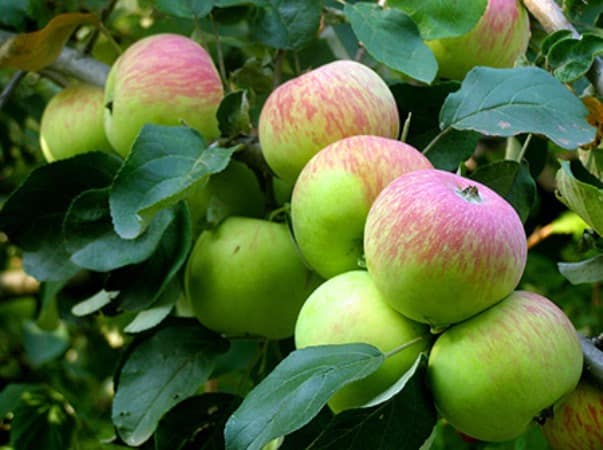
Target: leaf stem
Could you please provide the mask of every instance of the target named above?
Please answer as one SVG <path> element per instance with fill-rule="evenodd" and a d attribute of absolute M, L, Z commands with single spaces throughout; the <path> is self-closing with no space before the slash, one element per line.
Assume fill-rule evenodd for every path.
<path fill-rule="evenodd" d="M 26 72 L 22 70 L 18 70 L 18 71 L 14 73 L 8 84 L 5 87 L 0 95 L 0 110 L 1 110 L 12 93 L 16 88 L 25 76 Z"/>
<path fill-rule="evenodd" d="M 213 33 L 215 37 L 216 41 L 216 48 L 218 60 L 218 64 L 221 77 L 225 86 L 227 86 L 227 78 L 222 47 L 220 38 L 216 24 L 212 13 L 210 13 L 208 17 L 209 17 Z"/>
<path fill-rule="evenodd" d="M 400 141 L 402 142 L 406 142 L 410 128 L 411 121 L 412 117 L 412 112 L 409 112 L 403 126 L 402 132 L 400 137 Z"/>
<path fill-rule="evenodd" d="M 450 132 L 452 129 L 452 127 L 447 127 L 435 136 L 430 143 L 426 146 L 422 152 L 425 155 L 438 143 L 440 139 Z"/>
<path fill-rule="evenodd" d="M 385 358 L 386 359 L 387 359 L 401 352 L 406 349 L 423 340 L 423 336 L 419 336 L 399 346 L 384 354 Z"/>

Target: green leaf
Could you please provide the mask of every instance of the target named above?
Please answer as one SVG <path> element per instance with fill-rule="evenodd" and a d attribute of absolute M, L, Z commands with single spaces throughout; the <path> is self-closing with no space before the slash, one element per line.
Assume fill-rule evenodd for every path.
<path fill-rule="evenodd" d="M 145 125 L 133 145 L 132 149 L 114 182 L 109 199 L 111 214 L 116 232 L 124 239 L 133 239 L 141 235 L 148 226 L 152 219 L 159 211 L 175 204 L 186 196 L 189 190 L 197 183 L 206 181 L 209 175 L 225 169 L 234 150 L 215 147 L 207 148 L 203 139 L 197 131 L 188 127 L 177 127 Z"/>
<path fill-rule="evenodd" d="M 451 127 L 460 130 L 474 130 L 487 135 L 508 137 L 522 133 L 534 133 L 543 134 L 560 146 L 567 149 L 573 149 L 594 141 L 596 129 L 586 122 L 587 110 L 580 100 L 575 96 L 562 84 L 546 71 L 533 67 L 525 67 L 510 69 L 498 69 L 478 67 L 469 72 L 463 82 L 459 91 L 448 96 L 440 112 L 440 129 Z"/>
<path fill-rule="evenodd" d="M 575 212 L 600 235 L 603 236 L 603 183 L 586 171 L 579 161 L 570 162 L 566 161 L 561 161 L 561 167 L 557 172 L 556 176 L 557 188 L 557 196 L 560 201 L 564 203 L 567 207 Z"/>
<path fill-rule="evenodd" d="M 215 0 L 181 0 L 177 1 L 167 0 L 155 0 L 155 7 L 161 11 L 172 16 L 188 19 L 198 19 L 204 17 L 209 14 L 214 6 Z"/>
<path fill-rule="evenodd" d="M 431 51 L 424 43 L 414 22 L 402 12 L 395 9 L 384 9 L 373 3 L 358 3 L 345 5 L 344 12 L 348 18 L 356 35 L 371 56 L 380 62 L 413 78 L 426 83 L 431 83 L 437 74 L 438 66 L 435 58 Z"/>
<path fill-rule="evenodd" d="M 11 383 L 5 386 L 0 393 L 0 418 L 4 418 L 9 413 L 15 410 L 21 400 L 23 393 L 33 390 L 40 389 L 40 386 L 32 384 Z"/>
<path fill-rule="evenodd" d="M 181 294 L 181 291 L 176 281 L 173 280 L 162 292 L 158 299 L 154 302 L 152 306 L 138 313 L 134 319 L 123 329 L 128 333 L 138 333 L 147 330 L 156 326 L 164 319 L 168 316 Z"/>
<path fill-rule="evenodd" d="M 63 219 L 73 199 L 86 190 L 106 187 L 110 184 L 121 163 L 121 158 L 102 152 L 90 152 L 34 169 L 20 187 L 9 197 L 0 213 L 0 228 L 8 235 L 12 242 L 24 250 L 24 269 L 40 281 L 69 279 L 80 269 L 71 260 L 63 242 L 62 227 Z"/>
<path fill-rule="evenodd" d="M 70 342 L 69 336 L 66 325 L 61 322 L 56 329 L 49 331 L 43 330 L 33 321 L 26 321 L 24 324 L 23 345 L 28 359 L 32 366 L 39 367 L 48 362 L 60 356 L 69 348 Z"/>
<path fill-rule="evenodd" d="M 88 190 L 74 199 L 65 217 L 63 228 L 67 250 L 71 253 L 71 260 L 79 266 L 91 270 L 105 272 L 129 265 L 139 263 L 149 258 L 156 249 L 166 230 L 174 219 L 175 213 L 173 208 L 162 210 L 155 216 L 146 230 L 140 235 L 134 239 L 123 239 L 115 232 L 111 219 L 109 207 L 110 188 Z"/>
<path fill-rule="evenodd" d="M 29 0 L 0 0 L 0 23 L 19 29 L 23 26 L 28 15 L 27 11 Z"/>
<path fill-rule="evenodd" d="M 363 450 L 367 449 L 384 450 L 394 449 L 399 450 L 418 450 L 429 437 L 437 421 L 437 414 L 430 395 L 424 381 L 425 377 L 424 367 L 420 370 L 411 370 L 411 374 L 406 379 L 401 390 L 387 401 L 371 407 L 348 410 L 336 415 L 324 430 L 307 449 L 336 449 Z"/>
<path fill-rule="evenodd" d="M 229 93 L 224 98 L 220 104 L 217 112 L 217 116 L 221 133 L 225 136 L 235 136 L 241 133 L 245 133 L 249 131 L 251 127 L 249 112 L 250 106 L 246 91 L 242 90 Z"/>
<path fill-rule="evenodd" d="M 112 419 L 120 437 L 130 446 L 138 446 L 147 440 L 154 432 L 162 416 L 179 402 L 193 395 L 202 383 L 206 382 L 214 367 L 216 357 L 227 349 L 228 342 L 197 324 L 186 321 L 160 330 L 137 346 L 129 356 L 119 374 L 117 389 L 113 402 Z"/>
<path fill-rule="evenodd" d="M 310 347 L 292 352 L 259 384 L 250 392 L 241 405 L 229 419 L 225 427 L 226 450 L 259 449 L 272 440 L 296 430 L 310 421 L 320 410 L 337 390 L 348 383 L 365 377 L 377 370 L 384 360 L 384 356 L 378 349 L 366 344 L 347 344 Z"/>
<path fill-rule="evenodd" d="M 526 221 L 532 208 L 536 201 L 537 193 L 536 184 L 530 173 L 527 162 L 523 161 L 520 165 L 517 161 L 504 160 L 479 167 L 471 176 L 472 179 L 484 184 L 494 190 L 509 202 L 515 209 L 523 222 Z"/>
<path fill-rule="evenodd" d="M 592 1 L 576 0 L 564 0 L 563 5 L 565 11 L 574 23 L 595 25 L 599 17 L 603 12 L 603 3 L 599 0 Z"/>
<path fill-rule="evenodd" d="M 573 284 L 592 283 L 598 283 L 603 281 L 603 253 L 583 261 L 572 263 L 558 263 L 558 267 L 561 274 Z"/>
<path fill-rule="evenodd" d="M 553 73 L 557 79 L 565 83 L 572 82 L 585 75 L 592 65 L 596 56 L 603 54 L 603 36 L 586 33 L 579 39 L 563 39 L 555 43 L 550 49 L 547 54 L 547 64 L 553 68 Z"/>
<path fill-rule="evenodd" d="M 322 10 L 322 0 L 267 0 L 264 6 L 258 9 L 251 26 L 252 35 L 259 41 L 265 45 L 274 48 L 290 50 L 299 50 L 317 37 Z"/>
<path fill-rule="evenodd" d="M 223 432 L 224 426 L 228 418 L 241 402 L 241 398 L 235 395 L 226 393 L 207 393 L 191 397 L 178 404 L 163 417 L 160 422 L 154 437 L 155 450 L 172 450 L 188 448 L 202 448 L 206 450 L 223 450 L 225 446 Z"/>
<path fill-rule="evenodd" d="M 72 307 L 71 312 L 74 316 L 78 316 L 79 317 L 91 314 L 101 309 L 108 304 L 120 293 L 116 291 L 107 291 L 103 289 L 92 296 L 78 303 Z"/>
<path fill-rule="evenodd" d="M 465 34 L 475 27 L 485 12 L 488 0 L 474 0 L 470 2 L 459 0 L 454 1 L 448 0 L 390 0 L 387 6 L 400 9 L 410 16 L 417 25 L 424 40 L 428 40 L 460 36 Z"/>

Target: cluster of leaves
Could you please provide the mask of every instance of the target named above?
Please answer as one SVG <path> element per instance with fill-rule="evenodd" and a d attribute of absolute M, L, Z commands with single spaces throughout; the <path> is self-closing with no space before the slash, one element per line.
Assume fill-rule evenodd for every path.
<path fill-rule="evenodd" d="M 201 135 L 186 127 L 145 126 L 126 160 L 98 151 L 26 171 L 26 177 L 0 211 L 0 229 L 20 248 L 24 269 L 44 283 L 37 303 L 25 298 L 0 310 L 0 316 L 15 319 L 5 341 L 19 343 L 6 351 L 23 359 L 5 378 L 11 383 L 0 393 L 0 414 L 10 426 L 10 443 L 16 448 L 66 448 L 83 434 L 112 439 L 105 447 L 141 446 L 145 448 L 259 448 L 281 444 L 283 448 L 420 448 L 427 441 L 435 448 L 470 448 L 441 423 L 432 434 L 437 417 L 423 381 L 424 355 L 393 388 L 361 409 L 333 416 L 323 405 L 336 389 L 377 369 L 386 357 L 372 346 L 356 344 L 292 351 L 292 342 L 229 341 L 174 313 L 181 296 L 180 274 L 195 237 L 184 197 L 235 158 L 246 159 L 256 146 L 253 128 L 264 100 L 277 83 L 333 59 L 362 57 L 388 80 L 402 116 L 410 121 L 405 139 L 425 153 L 437 168 L 459 171 L 494 188 L 514 206 L 529 229 L 553 221 L 555 232 L 570 234 L 587 227 L 581 220 L 545 216 L 546 192 L 534 181 L 545 168 L 556 170 L 561 200 L 595 231 L 584 239 L 585 251 L 574 250 L 576 241 L 563 238 L 564 255 L 554 244 L 532 255 L 522 285 L 552 296 L 590 298 L 590 284 L 602 282 L 603 260 L 599 235 L 603 233 L 601 149 L 591 147 L 583 164 L 577 159 L 555 163 L 555 156 L 595 142 L 599 124 L 595 98 L 588 111 L 579 97 L 588 85 L 585 77 L 601 47 L 596 30 L 581 42 L 562 32 L 538 41 L 531 60 L 518 69 L 474 69 L 461 83 L 436 81 L 437 63 L 423 40 L 461 35 L 473 27 L 485 9 L 486 0 L 467 6 L 449 2 L 418 0 L 391 1 L 387 10 L 371 2 L 271 0 L 191 0 L 184 2 L 150 0 L 131 10 L 116 8 L 104 23 L 118 43 L 126 44 L 145 35 L 165 31 L 188 32 L 204 42 L 218 62 L 228 91 L 218 114 L 223 135 L 218 144 L 208 146 Z M 47 1 L 0 2 L 0 23 L 16 31 L 36 31 L 58 13 L 83 9 L 100 15 L 115 3 L 99 0 L 75 1 L 43 14 Z M 35 136 L 35 127 L 24 123 L 39 120 L 41 108 L 54 89 L 45 86 L 35 88 L 21 85 L 0 118 L 0 127 L 17 126 Z M 33 138 L 0 143 L 4 153 L 40 154 Z M 578 2 L 567 2 L 573 18 L 594 26 L 601 11 L 579 10 Z M 603 320 L 590 314 L 593 304 L 575 308 L 588 313 L 572 316 L 581 326 L 600 327 Z M 91 49 L 101 59 L 112 57 L 102 36 Z M 539 434 L 521 438 L 530 449 L 546 448 Z M 45 38 L 62 46 L 64 35 L 51 25 Z M 14 64 L 9 52 L 0 51 L 0 62 Z M 84 274 L 84 288 L 73 292 L 73 283 Z M 77 18 L 72 28 L 89 22 L 88 14 Z M 473 156 L 477 167 L 469 169 L 462 163 Z M 499 150 L 502 138 L 514 138 L 505 149 Z M 558 267 L 554 263 L 563 256 L 572 261 Z M 105 386 L 112 378 L 114 395 Z M 40 164 L 35 155 L 28 164 Z M 139 26 L 144 18 L 151 26 Z"/>

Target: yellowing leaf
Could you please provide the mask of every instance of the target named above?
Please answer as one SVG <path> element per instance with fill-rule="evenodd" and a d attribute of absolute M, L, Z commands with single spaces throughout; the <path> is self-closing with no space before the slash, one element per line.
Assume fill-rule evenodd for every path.
<path fill-rule="evenodd" d="M 596 139 L 591 143 L 582 148 L 587 149 L 595 148 L 599 146 L 602 140 L 603 136 L 603 104 L 597 98 L 593 96 L 589 96 L 582 99 L 589 112 L 587 117 L 587 121 L 593 126 L 597 127 L 597 132 Z"/>
<path fill-rule="evenodd" d="M 100 21 L 98 17 L 92 14 L 74 13 L 69 13 L 56 16 L 42 29 L 34 32 L 17 35 L 6 42 L 0 48 L 0 68 L 10 67 L 28 71 L 38 71 L 54 62 L 67 42 L 74 30 L 79 26 L 85 24 L 97 25 Z"/>

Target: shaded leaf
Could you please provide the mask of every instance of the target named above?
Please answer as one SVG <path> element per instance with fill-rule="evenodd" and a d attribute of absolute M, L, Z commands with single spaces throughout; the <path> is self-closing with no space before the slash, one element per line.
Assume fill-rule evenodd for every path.
<path fill-rule="evenodd" d="M 558 267 L 561 274 L 573 284 L 592 283 L 596 283 L 603 282 L 603 254 L 601 254 L 583 261 L 572 263 L 558 263 Z"/>
<path fill-rule="evenodd" d="M 221 133 L 225 136 L 235 136 L 241 133 L 245 133 L 249 131 L 251 127 L 249 112 L 250 108 L 247 92 L 245 90 L 232 92 L 226 95 L 220 104 L 217 112 L 217 116 Z"/>
<path fill-rule="evenodd" d="M 41 328 L 33 321 L 25 321 L 24 326 L 23 343 L 28 360 L 34 367 L 38 367 L 62 355 L 68 349 L 70 342 L 69 336 L 66 325 L 61 322 L 56 329 L 48 331 Z"/>
<path fill-rule="evenodd" d="M 345 5 L 344 12 L 350 21 L 355 34 L 372 57 L 391 68 L 426 83 L 431 83 L 437 74 L 438 66 L 435 58 L 431 51 L 424 43 L 414 22 L 402 12 L 395 9 L 384 9 L 373 3 L 358 2 L 358 3 Z"/>
<path fill-rule="evenodd" d="M 585 33 L 578 39 L 569 38 L 558 41 L 551 47 L 547 54 L 547 62 L 553 69 L 553 74 L 562 82 L 566 83 L 574 81 L 586 74 L 592 65 L 596 56 L 603 54 L 603 36 L 593 34 Z"/>
<path fill-rule="evenodd" d="M 188 19 L 198 19 L 204 17 L 210 13 L 214 5 L 215 1 L 213 0 L 182 0 L 178 1 L 166 0 L 155 0 L 155 7 L 159 10 L 173 16 Z"/>
<path fill-rule="evenodd" d="M 243 449 L 260 449 L 272 440 L 296 430 L 306 424 L 315 416 L 338 389 L 351 382 L 365 377 L 377 370 L 384 360 L 384 356 L 378 349 L 366 344 L 345 344 L 309 347 L 292 352 L 259 384 L 250 392 L 241 405 L 229 419 L 225 427 L 226 448 L 234 450 Z"/>
<path fill-rule="evenodd" d="M 130 355 L 120 371 L 117 388 L 113 403 L 112 419 L 119 435 L 128 445 L 137 446 L 146 441 L 154 432 L 162 416 L 179 402 L 193 395 L 202 383 L 206 381 L 213 370 L 216 356 L 228 349 L 227 341 L 195 324 L 178 324 L 160 330 L 137 346 Z"/>
<path fill-rule="evenodd" d="M 58 56 L 73 32 L 78 26 L 86 24 L 99 25 L 99 18 L 92 14 L 72 13 L 66 13 L 55 17 L 42 29 L 34 32 L 18 35 L 6 41 L 0 48 L 0 68 L 10 67 L 28 71 L 38 71 L 53 63 Z"/>
<path fill-rule="evenodd" d="M 153 218 L 160 210 L 176 204 L 187 195 L 188 191 L 197 183 L 206 181 L 209 175 L 225 169 L 234 150 L 215 147 L 207 148 L 203 139 L 197 131 L 188 127 L 177 127 L 145 125 L 133 145 L 132 149 L 114 182 L 109 198 L 111 214 L 115 230 L 122 238 L 133 239 L 142 234 Z"/>
<path fill-rule="evenodd" d="M 136 316 L 124 329 L 125 332 L 130 333 L 138 333 L 154 327 L 167 317 L 173 308 L 181 293 L 177 282 L 172 281 L 162 292 L 158 299 L 151 307 L 139 312 Z"/>

